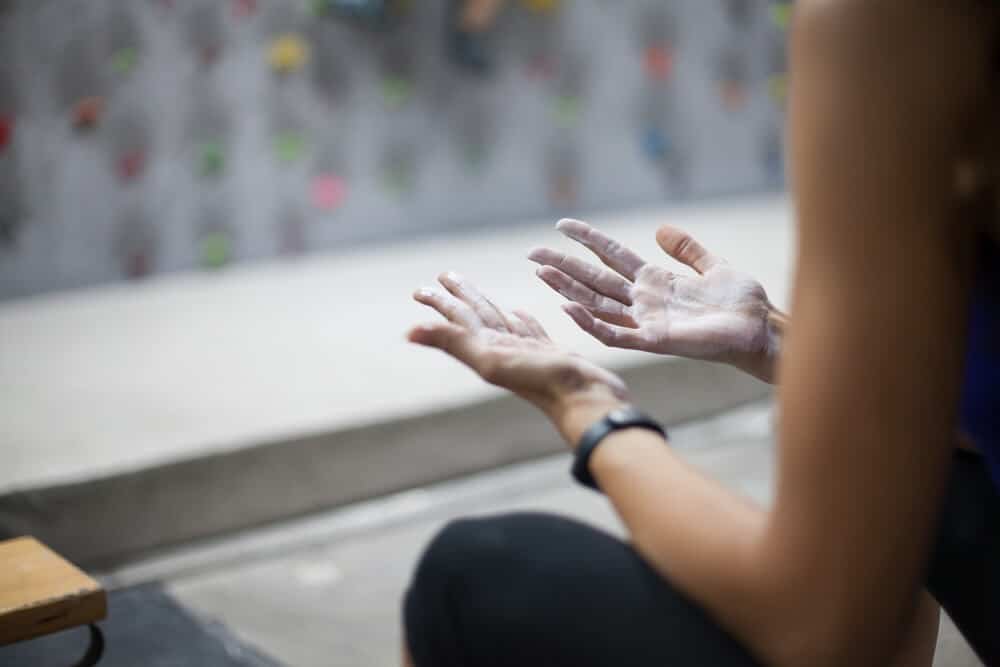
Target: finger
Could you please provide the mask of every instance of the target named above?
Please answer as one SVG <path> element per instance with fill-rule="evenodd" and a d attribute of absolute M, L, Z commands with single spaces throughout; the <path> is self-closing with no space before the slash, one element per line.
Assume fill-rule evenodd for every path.
<path fill-rule="evenodd" d="M 514 313 L 514 317 L 507 317 L 507 321 L 514 333 L 521 337 L 534 339 L 536 337 L 526 323 Z"/>
<path fill-rule="evenodd" d="M 465 364 L 474 370 L 478 367 L 482 351 L 481 346 L 477 344 L 475 336 L 467 329 L 455 324 L 443 322 L 437 322 L 428 324 L 419 325 L 410 330 L 406 338 L 411 342 L 441 350 Z"/>
<path fill-rule="evenodd" d="M 471 307 L 485 327 L 499 331 L 511 331 L 511 327 L 500 309 L 498 308 L 477 290 L 470 282 L 453 272 L 448 272 L 439 276 L 439 282 L 453 295 Z"/>
<path fill-rule="evenodd" d="M 661 248 L 670 256 L 676 260 L 690 267 L 700 274 L 703 274 L 724 261 L 710 253 L 687 232 L 668 225 L 662 225 L 656 233 L 656 239 Z"/>
<path fill-rule="evenodd" d="M 595 317 L 581 305 L 574 303 L 563 304 L 563 309 L 576 323 L 583 330 L 607 346 L 629 349 L 646 349 L 646 340 L 635 330 L 607 323 Z"/>
<path fill-rule="evenodd" d="M 528 259 L 544 266 L 551 266 L 565 273 L 598 293 L 616 300 L 626 305 L 632 305 L 630 284 L 618 274 L 594 266 L 589 263 L 562 252 L 546 248 L 538 248 L 531 251 L 528 255 Z"/>
<path fill-rule="evenodd" d="M 570 238 L 582 244 L 595 253 L 602 262 L 628 279 L 634 281 L 638 272 L 645 264 L 644 260 L 631 250 L 588 224 L 577 220 L 563 219 L 555 226 L 558 230 Z"/>
<path fill-rule="evenodd" d="M 449 294 L 445 294 L 431 288 L 420 288 L 414 293 L 413 297 L 417 302 L 435 309 L 449 321 L 474 331 L 480 329 L 483 325 L 482 321 L 468 305 Z"/>
<path fill-rule="evenodd" d="M 581 304 L 602 320 L 621 325 L 635 327 L 636 323 L 630 314 L 628 308 L 619 302 L 597 293 L 585 285 L 559 270 L 550 266 L 542 266 L 536 272 L 537 276 L 556 291 L 570 301 Z"/>
<path fill-rule="evenodd" d="M 536 318 L 524 311 L 514 309 L 513 314 L 526 325 L 534 337 L 546 341 L 551 340 L 545 329 Z"/>

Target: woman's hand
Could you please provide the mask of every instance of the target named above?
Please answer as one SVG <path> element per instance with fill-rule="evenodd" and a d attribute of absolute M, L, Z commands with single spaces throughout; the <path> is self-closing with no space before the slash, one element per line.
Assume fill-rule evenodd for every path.
<path fill-rule="evenodd" d="M 777 353 L 778 332 L 770 324 L 769 316 L 774 310 L 760 282 L 730 267 L 724 260 L 711 254 L 687 233 L 666 225 L 657 230 L 657 242 L 669 256 L 693 269 L 697 275 L 682 275 L 645 262 L 639 255 L 584 222 L 561 220 L 556 229 L 591 250 L 611 271 L 549 248 L 538 248 L 528 255 L 531 260 L 541 265 L 536 274 L 547 284 L 570 301 L 563 308 L 582 329 L 608 346 L 729 363 L 763 380 L 772 381 Z"/>
<path fill-rule="evenodd" d="M 448 321 L 415 326 L 406 337 L 412 342 L 440 349 L 468 366 L 489 383 L 505 388 L 534 404 L 547 414 L 566 435 L 563 417 L 569 407 L 585 404 L 610 409 L 622 402 L 627 396 L 626 386 L 618 376 L 556 345 L 533 316 L 517 310 L 509 316 L 499 309 L 470 283 L 454 273 L 445 273 L 438 278 L 446 292 L 431 288 L 418 289 L 413 296 L 415 300 L 436 310 Z"/>

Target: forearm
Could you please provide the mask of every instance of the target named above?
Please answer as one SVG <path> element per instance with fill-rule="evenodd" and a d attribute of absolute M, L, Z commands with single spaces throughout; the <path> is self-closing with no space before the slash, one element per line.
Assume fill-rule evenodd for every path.
<path fill-rule="evenodd" d="M 613 434 L 596 450 L 591 462 L 591 470 L 628 529 L 633 544 L 649 563 L 679 589 L 697 602 L 752 650 L 760 651 L 761 646 L 750 641 L 750 630 L 769 626 L 758 556 L 766 519 L 765 511 L 699 473 L 684 462 L 654 433 L 633 429 Z"/>
<path fill-rule="evenodd" d="M 704 476 L 682 461 L 656 433 L 641 429 L 628 429 L 609 434 L 592 455 L 590 469 L 626 526 L 634 546 L 654 568 L 702 606 L 723 625 L 753 648 L 746 640 L 750 629 L 767 627 L 765 597 L 757 556 L 767 514 L 762 509 Z M 587 427 L 621 404 L 576 396 L 552 417 L 560 431 L 571 444 L 576 444 Z"/>

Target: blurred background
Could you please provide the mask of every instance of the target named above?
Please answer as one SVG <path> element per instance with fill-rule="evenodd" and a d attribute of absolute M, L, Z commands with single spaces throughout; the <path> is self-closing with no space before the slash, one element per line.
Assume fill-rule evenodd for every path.
<path fill-rule="evenodd" d="M 585 211 L 604 211 L 690 198 L 780 189 L 782 181 L 781 107 L 787 3 L 748 1 L 485 0 L 487 17 L 462 31 L 463 3 L 440 0 L 75 0 L 30 2 L 2 0 L 0 18 L 0 299 L 48 291 L 299 253 L 323 251 Z"/>
<path fill-rule="evenodd" d="M 677 451 L 700 468 L 765 504 L 771 498 L 771 388 L 725 366 L 604 348 L 578 330 L 559 309 L 561 298 L 539 282 L 524 255 L 538 245 L 582 253 L 552 229 L 561 216 L 584 217 L 652 261 L 669 265 L 653 238 L 665 221 L 686 229 L 713 251 L 760 280 L 777 306 L 786 304 L 794 238 L 783 156 L 786 36 L 791 3 L 758 0 L 0 0 L 0 538 L 32 534 L 98 578 L 111 594 L 105 667 L 200 665 L 243 667 L 380 667 L 399 663 L 399 601 L 421 549 L 445 520 L 518 508 L 558 512 L 625 534 L 605 499 L 571 484 L 565 447 L 541 416 L 439 354 L 405 344 L 404 331 L 429 316 L 409 295 L 446 269 L 463 272 L 504 308 L 521 307 L 539 317 L 555 339 L 621 374 L 643 407 L 669 425 Z M 87 634 L 79 629 L 0 649 L 0 666 L 63 666 L 82 653 Z M 948 624 L 940 639 L 939 665 L 977 664 Z"/>

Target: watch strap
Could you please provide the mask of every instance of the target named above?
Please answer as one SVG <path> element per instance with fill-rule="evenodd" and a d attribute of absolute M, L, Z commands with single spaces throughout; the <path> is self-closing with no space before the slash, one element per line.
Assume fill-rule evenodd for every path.
<path fill-rule="evenodd" d="M 666 438 L 666 431 L 660 423 L 634 406 L 627 406 L 613 410 L 589 427 L 582 435 L 578 444 L 571 470 L 572 476 L 580 483 L 596 491 L 601 492 L 589 469 L 590 459 L 597 446 L 610 434 L 616 431 L 627 428 L 642 428 L 656 432 Z"/>

